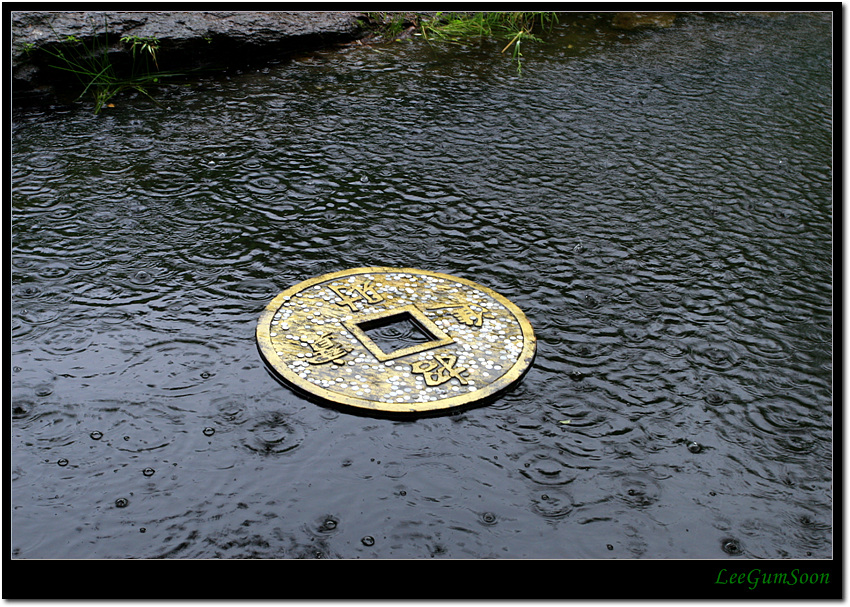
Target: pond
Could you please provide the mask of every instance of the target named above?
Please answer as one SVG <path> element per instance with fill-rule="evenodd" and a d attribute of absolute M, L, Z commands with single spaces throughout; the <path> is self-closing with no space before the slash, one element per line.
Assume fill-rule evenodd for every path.
<path fill-rule="evenodd" d="M 671 28 L 618 33 L 589 18 L 565 19 L 539 43 L 525 44 L 521 74 L 498 42 L 432 45 L 420 40 L 310 52 L 251 71 L 212 76 L 157 92 L 156 100 L 119 98 L 99 116 L 87 104 L 17 110 L 12 126 L 11 333 L 11 548 L 16 559 L 831 559 L 833 555 L 833 348 L 832 23 L 829 13 L 761 16 L 680 16 Z M 384 418 L 311 402 L 279 383 L 264 365 L 253 334 L 264 307 L 280 292 L 310 277 L 365 266 L 416 268 L 472 280 L 506 297 L 525 313 L 538 339 L 535 364 L 514 390 L 483 406 L 415 419 Z"/>

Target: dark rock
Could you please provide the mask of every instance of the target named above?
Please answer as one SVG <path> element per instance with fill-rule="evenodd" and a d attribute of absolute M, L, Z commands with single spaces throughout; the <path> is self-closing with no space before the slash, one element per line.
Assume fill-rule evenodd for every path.
<path fill-rule="evenodd" d="M 54 61 L 45 50 L 62 49 L 63 45 L 76 44 L 78 49 L 93 47 L 107 42 L 110 57 L 129 62 L 130 46 L 120 41 L 123 36 L 150 37 L 158 39 L 157 64 L 161 71 L 181 71 L 202 67 L 239 68 L 282 57 L 289 53 L 312 50 L 365 37 L 363 14 L 354 12 L 227 12 L 223 11 L 93 12 L 57 12 L 13 11 L 11 15 L 11 60 L 14 98 L 23 98 L 60 84 L 56 71 L 47 66 Z M 67 42 L 73 36 L 79 42 Z"/>

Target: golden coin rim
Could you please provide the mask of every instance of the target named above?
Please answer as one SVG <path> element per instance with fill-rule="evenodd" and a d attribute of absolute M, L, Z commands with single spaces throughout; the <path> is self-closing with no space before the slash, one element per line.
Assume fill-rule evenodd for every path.
<path fill-rule="evenodd" d="M 489 288 L 470 280 L 448 274 L 411 268 L 379 267 L 356 268 L 329 273 L 305 280 L 281 292 L 265 307 L 257 323 L 256 338 L 261 355 L 276 376 L 297 390 L 325 401 L 373 411 L 413 414 L 462 407 L 494 397 L 519 381 L 531 366 L 536 354 L 536 339 L 531 325 L 523 312 L 508 299 Z M 270 336 L 272 320 L 286 299 L 314 285 L 347 276 L 372 273 L 377 274 L 405 273 L 430 276 L 463 284 L 480 291 L 495 299 L 509 310 L 518 321 L 523 338 L 522 352 L 510 369 L 493 382 L 475 391 L 443 399 L 421 403 L 385 403 L 346 395 L 328 390 L 304 379 L 290 370 L 286 362 L 277 355 Z"/>

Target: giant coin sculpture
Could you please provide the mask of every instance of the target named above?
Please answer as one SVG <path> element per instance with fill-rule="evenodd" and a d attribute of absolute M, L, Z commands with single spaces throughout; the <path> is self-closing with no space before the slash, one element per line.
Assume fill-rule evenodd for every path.
<path fill-rule="evenodd" d="M 518 307 L 489 288 L 452 275 L 407 268 L 366 267 L 335 272 L 301 282 L 283 291 L 267 305 L 258 322 L 256 336 L 261 355 L 274 374 L 297 391 L 330 403 L 381 412 L 416 414 L 471 405 L 494 398 L 520 380 L 530 366 L 536 353 L 536 341 L 531 325 Z"/>

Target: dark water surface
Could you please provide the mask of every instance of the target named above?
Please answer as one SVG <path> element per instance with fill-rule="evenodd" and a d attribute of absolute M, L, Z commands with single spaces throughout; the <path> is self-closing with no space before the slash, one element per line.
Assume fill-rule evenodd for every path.
<path fill-rule="evenodd" d="M 832 24 L 829 15 L 680 18 L 671 29 L 620 34 L 566 22 L 542 44 L 526 44 L 522 76 L 499 51 L 504 44 L 429 46 L 422 41 L 318 52 L 250 73 L 212 78 L 159 93 L 160 109 L 144 99 L 118 99 L 117 106 L 96 117 L 89 106 L 20 112 L 13 124 L 12 326 L 11 485 L 13 556 L 20 558 L 663 558 L 832 558 L 833 552 Z M 253 337 L 262 308 L 281 290 L 322 273 L 372 265 L 420 268 L 470 279 L 500 292 L 524 310 L 539 337 L 537 361 L 518 389 L 487 407 L 415 421 L 376 419 L 319 406 L 295 395 L 266 372 Z"/>

